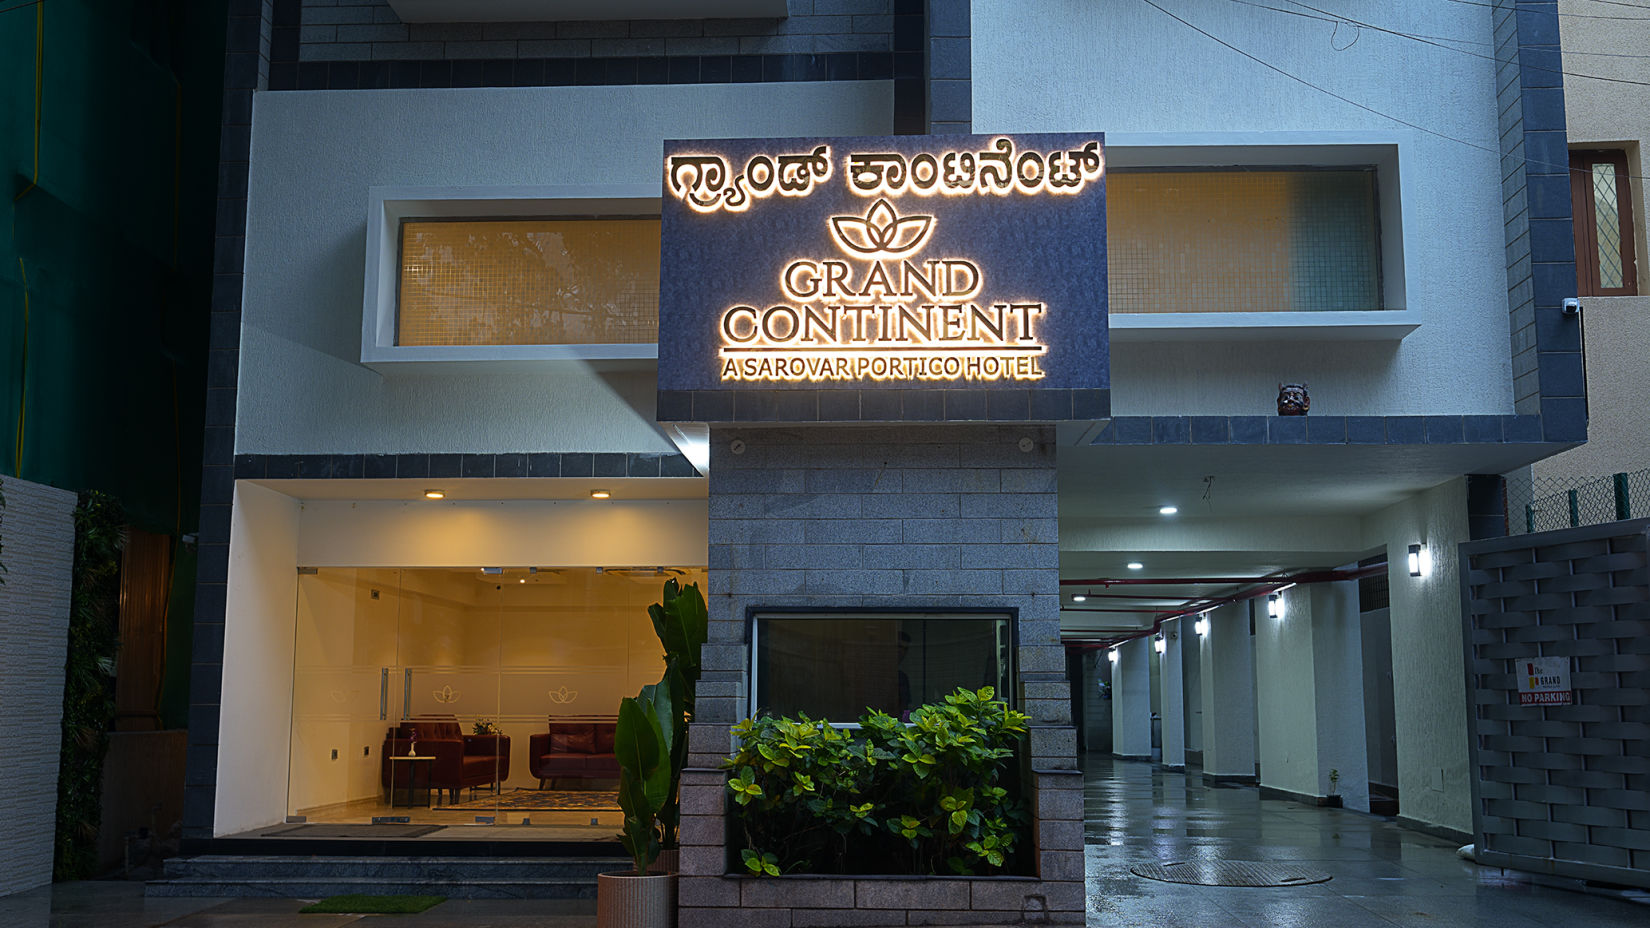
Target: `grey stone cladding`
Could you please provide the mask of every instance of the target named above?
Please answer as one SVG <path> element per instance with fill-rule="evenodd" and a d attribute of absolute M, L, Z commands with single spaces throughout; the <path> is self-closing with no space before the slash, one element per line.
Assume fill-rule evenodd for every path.
<path fill-rule="evenodd" d="M 1059 641 L 1059 582 L 1054 430 L 1046 425 L 909 425 L 897 427 L 712 427 L 709 487 L 709 633 L 683 796 L 680 926 L 743 924 L 806 925 L 981 924 L 1033 918 L 1080 924 L 1083 916 L 1081 775 L 1077 772 L 1063 649 Z M 731 748 L 729 727 L 749 712 L 746 616 L 753 607 L 1015 609 L 1018 619 L 1016 704 L 1031 716 L 1030 753 L 1037 876 L 982 878 L 795 878 L 759 880 L 727 875 L 725 773 L 716 768 Z"/>

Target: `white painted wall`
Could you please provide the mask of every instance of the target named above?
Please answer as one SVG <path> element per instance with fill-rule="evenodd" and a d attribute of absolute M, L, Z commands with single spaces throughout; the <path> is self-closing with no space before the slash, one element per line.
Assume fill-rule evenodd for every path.
<path fill-rule="evenodd" d="M 1191 617 L 1180 623 L 1182 631 L 1181 652 L 1185 694 L 1184 701 L 1185 711 L 1184 742 L 1186 751 L 1195 758 L 1203 751 L 1203 713 L 1201 659 L 1201 641 L 1195 630 L 1196 617 Z"/>
<path fill-rule="evenodd" d="M 1358 592 L 1356 581 L 1312 585 L 1310 589 L 1313 630 L 1312 657 L 1316 682 L 1315 706 L 1318 750 L 1317 781 L 1314 795 L 1329 795 L 1331 771 L 1339 771 L 1338 791 L 1346 808 L 1368 811 L 1367 755 Z"/>
<path fill-rule="evenodd" d="M 236 483 L 232 516 L 228 573 L 214 835 L 228 835 L 285 821 L 294 672 L 294 624 L 297 605 L 296 559 L 300 505 L 294 498 L 245 482 Z"/>
<path fill-rule="evenodd" d="M 1284 607 L 1282 616 L 1273 620 L 1262 607 L 1256 612 L 1255 671 L 1259 744 L 1260 785 L 1302 795 L 1318 795 L 1318 729 L 1315 710 L 1317 681 L 1313 656 L 1313 617 L 1311 588 L 1297 586 L 1278 595 Z"/>
<path fill-rule="evenodd" d="M 1466 479 L 1454 479 L 1365 518 L 1365 536 L 1371 548 L 1384 547 L 1388 555 L 1397 773 L 1401 816 L 1467 833 L 1472 829 L 1468 732 L 1463 657 L 1458 545 L 1469 539 L 1466 510 Z M 1433 554 L 1432 574 L 1423 578 L 1409 577 L 1406 562 L 1408 544 L 1426 542 Z"/>
<path fill-rule="evenodd" d="M 7 568 L 0 591 L 0 705 L 5 707 L 12 748 L 0 756 L 0 780 L 5 781 L 9 800 L 5 828 L 0 833 L 0 897 L 45 885 L 52 881 L 64 679 L 74 551 L 74 493 L 8 476 L 3 481 L 4 507 L 0 509 L 0 560 Z"/>
<path fill-rule="evenodd" d="M 1250 605 L 1246 601 L 1217 607 L 1209 615 L 1210 630 L 1199 642 L 1203 729 L 1204 771 L 1206 775 L 1253 777 L 1255 773 L 1256 716 L 1253 661 L 1249 630 Z"/>
<path fill-rule="evenodd" d="M 236 449 L 239 453 L 577 451 L 673 451 L 653 422 L 655 380 L 652 371 L 598 373 L 577 362 L 489 373 L 383 375 L 360 364 L 368 188 L 374 186 L 513 186 L 659 184 L 665 138 L 886 134 L 891 128 L 891 95 L 887 82 L 865 82 L 302 92 L 257 95 L 254 104 Z"/>
<path fill-rule="evenodd" d="M 1151 713 L 1152 693 L 1150 660 L 1155 659 L 1149 638 L 1136 638 L 1117 647 L 1118 661 L 1112 665 L 1112 752 L 1118 756 L 1140 759 L 1149 758 L 1151 751 Z"/>
<path fill-rule="evenodd" d="M 1187 700 L 1182 661 L 1183 635 L 1190 630 L 1190 623 L 1180 620 L 1164 623 L 1163 630 L 1165 651 L 1160 655 L 1154 654 L 1153 659 L 1158 661 L 1159 709 L 1161 737 L 1161 764 L 1172 769 L 1183 769 L 1186 763 L 1185 722 Z"/>
<path fill-rule="evenodd" d="M 1252 144 L 1261 133 L 1271 145 L 1338 132 L 1399 140 L 1406 308 L 1421 314 L 1421 327 L 1401 342 L 1245 342 L 1241 352 L 1220 344 L 1112 344 L 1113 411 L 1120 415 L 1265 414 L 1273 411 L 1278 381 L 1305 380 L 1311 387 L 1314 414 L 1511 413 L 1512 403 L 1493 62 L 1366 30 L 1349 46 L 1345 27 L 1338 39 L 1331 24 L 1240 4 L 1163 0 L 1163 6 L 1204 29 L 1329 91 L 1465 144 L 1415 130 L 1302 85 L 1229 51 L 1145 4 L 1048 0 L 1029 16 L 1019 5 L 982 1 L 973 3 L 973 124 L 978 132 L 1105 131 L 1113 148 L 1195 134 L 1199 145 Z M 1482 5 L 1405 0 L 1374 7 L 1334 0 L 1326 7 L 1408 31 L 1490 42 L 1490 10 Z"/>

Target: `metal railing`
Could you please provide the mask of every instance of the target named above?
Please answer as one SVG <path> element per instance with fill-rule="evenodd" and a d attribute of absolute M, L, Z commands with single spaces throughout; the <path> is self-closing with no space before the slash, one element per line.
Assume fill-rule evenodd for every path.
<path fill-rule="evenodd" d="M 1508 474 L 1506 486 L 1508 534 L 1514 535 L 1601 524 L 1614 521 L 1650 516 L 1650 467 L 1641 470 L 1579 479 L 1575 478 L 1531 475 L 1528 471 Z"/>

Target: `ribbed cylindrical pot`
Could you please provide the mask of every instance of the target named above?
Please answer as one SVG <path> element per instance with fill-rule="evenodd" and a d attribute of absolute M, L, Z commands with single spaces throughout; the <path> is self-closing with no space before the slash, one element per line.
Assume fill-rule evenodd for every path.
<path fill-rule="evenodd" d="M 601 928 L 673 928 L 676 924 L 677 878 L 675 873 L 635 876 L 632 871 L 598 874 L 597 925 Z"/>
<path fill-rule="evenodd" d="M 660 850 L 658 857 L 650 868 L 649 873 L 679 873 L 680 850 L 676 848 Z"/>

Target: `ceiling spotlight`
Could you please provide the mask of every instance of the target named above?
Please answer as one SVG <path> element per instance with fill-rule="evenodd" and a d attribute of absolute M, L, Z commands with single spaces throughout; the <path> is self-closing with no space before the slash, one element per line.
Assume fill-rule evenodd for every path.
<path fill-rule="evenodd" d="M 1071 598 L 1074 603 L 1081 603 L 1086 601 L 1088 597 L 1084 594 L 1078 593 L 1080 594 L 1073 594 Z"/>
<path fill-rule="evenodd" d="M 595 489 L 590 492 L 590 497 L 594 499 L 602 500 L 611 498 L 611 491 L 604 489 Z"/>
<path fill-rule="evenodd" d="M 435 500 L 445 499 L 445 494 L 444 490 L 438 489 L 428 489 L 423 492 L 423 496 L 428 499 Z"/>
<path fill-rule="evenodd" d="M 1126 567 L 1130 570 L 1141 570 L 1145 566 L 1140 562 L 1129 562 Z"/>
<path fill-rule="evenodd" d="M 1178 513 L 1178 507 L 1171 505 L 1166 505 L 1159 508 L 1160 515 L 1171 516 Z"/>
<path fill-rule="evenodd" d="M 518 578 L 518 583 L 524 584 L 527 582 L 525 578 L 520 578 L 519 580 Z"/>
<path fill-rule="evenodd" d="M 1274 619 L 1280 619 L 1284 616 L 1285 609 L 1282 597 L 1277 593 L 1273 593 L 1268 595 L 1268 617 Z"/>

